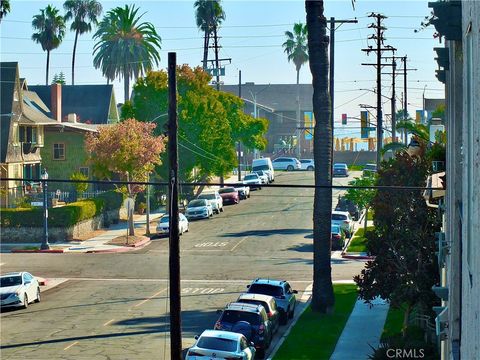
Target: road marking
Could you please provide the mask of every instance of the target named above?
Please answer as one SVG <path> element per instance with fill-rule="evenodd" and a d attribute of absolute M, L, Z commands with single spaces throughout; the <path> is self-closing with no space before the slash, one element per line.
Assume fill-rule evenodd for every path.
<path fill-rule="evenodd" d="M 113 322 L 115 319 L 112 319 L 103 324 L 103 326 L 106 326 Z"/>
<path fill-rule="evenodd" d="M 230 251 L 231 252 L 232 252 L 244 241 L 249 237 L 247 236 L 245 236 L 242 240 L 237 243 Z"/>
<path fill-rule="evenodd" d="M 215 294 L 224 292 L 225 289 L 223 288 L 184 288 L 182 289 L 182 293 L 183 295 L 190 294 Z"/>
<path fill-rule="evenodd" d="M 133 310 L 132 309 L 140 306 L 167 290 L 167 288 L 163 288 L 163 289 L 159 291 L 151 296 L 145 299 L 139 303 L 138 303 L 128 310 L 129 311 Z"/>
<path fill-rule="evenodd" d="M 167 282 L 170 280 L 167 278 L 161 278 L 157 279 L 153 278 L 91 278 L 80 277 L 76 278 L 72 277 L 67 280 L 88 281 L 103 281 L 126 282 Z M 253 279 L 248 279 L 182 279 L 181 282 L 184 283 L 233 283 L 238 284 L 251 283 Z M 313 281 L 309 280 L 298 280 L 290 279 L 289 282 L 292 283 L 302 283 L 309 284 Z M 340 281 L 347 281 L 353 284 L 353 280 L 339 280 L 337 281 L 333 281 L 333 283 Z"/>
<path fill-rule="evenodd" d="M 307 302 L 312 293 L 313 283 L 309 285 L 305 288 L 305 289 L 303 294 L 300 300 L 302 302 Z"/>
<path fill-rule="evenodd" d="M 76 341 L 63 349 L 65 350 L 63 351 L 67 350 L 78 343 L 78 341 Z"/>
<path fill-rule="evenodd" d="M 205 243 L 195 244 L 194 246 L 195 248 L 206 247 L 223 247 L 228 245 L 230 243 L 228 242 L 203 242 Z"/>

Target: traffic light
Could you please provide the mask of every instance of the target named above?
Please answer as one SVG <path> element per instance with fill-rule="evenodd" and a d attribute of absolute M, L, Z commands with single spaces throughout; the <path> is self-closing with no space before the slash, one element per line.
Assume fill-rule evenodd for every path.
<path fill-rule="evenodd" d="M 347 114 L 342 114 L 342 125 L 347 125 Z"/>

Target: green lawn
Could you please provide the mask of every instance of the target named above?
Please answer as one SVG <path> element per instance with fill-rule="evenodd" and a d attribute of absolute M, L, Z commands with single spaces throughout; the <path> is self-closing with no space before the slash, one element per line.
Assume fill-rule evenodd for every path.
<path fill-rule="evenodd" d="M 348 169 L 352 171 L 362 171 L 364 167 L 363 165 L 348 165 Z"/>
<path fill-rule="evenodd" d="M 273 360 L 293 360 L 298 359 L 309 360 L 307 359 L 316 360 L 329 359 L 332 353 L 357 299 L 357 287 L 353 284 L 334 284 L 335 302 L 335 308 L 334 313 L 329 315 L 323 314 L 313 313 L 310 307 L 306 309 L 276 354 Z"/>
<path fill-rule="evenodd" d="M 403 326 L 404 310 L 403 308 L 396 308 L 390 307 L 388 312 L 383 331 L 381 337 L 382 340 L 389 337 L 400 334 Z"/>
<path fill-rule="evenodd" d="M 364 236 L 364 228 L 362 227 L 357 230 L 352 239 L 347 249 L 347 252 L 365 252 L 367 251 L 366 246 L 366 239 Z M 374 226 L 367 226 L 367 231 L 373 230 Z"/>

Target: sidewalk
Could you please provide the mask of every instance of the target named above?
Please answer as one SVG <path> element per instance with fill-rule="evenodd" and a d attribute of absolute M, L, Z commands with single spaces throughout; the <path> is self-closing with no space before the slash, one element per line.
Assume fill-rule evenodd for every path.
<path fill-rule="evenodd" d="M 359 229 L 364 227 L 364 220 L 365 212 L 362 212 L 362 216 L 360 218 L 357 222 L 359 226 L 356 229 L 354 234 L 350 237 L 345 245 L 343 250 L 341 253 L 341 257 L 346 259 L 363 260 L 370 260 L 374 259 L 374 257 L 369 255 L 365 252 L 348 252 L 347 249 L 355 235 L 355 234 Z M 373 220 L 367 220 L 367 227 L 369 226 L 373 226 Z"/>
<path fill-rule="evenodd" d="M 358 299 L 338 341 L 330 360 L 342 360 L 346 359 L 359 360 L 366 360 L 373 351 L 371 347 L 376 348 L 379 346 L 380 339 L 388 312 L 389 304 L 381 299 L 374 300 L 372 308 L 362 300 Z"/>

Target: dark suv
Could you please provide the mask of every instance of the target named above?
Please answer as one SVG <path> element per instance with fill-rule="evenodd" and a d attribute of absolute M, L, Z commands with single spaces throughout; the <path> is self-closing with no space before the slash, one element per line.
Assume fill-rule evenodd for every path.
<path fill-rule="evenodd" d="M 338 198 L 338 202 L 335 208 L 335 211 L 348 211 L 354 220 L 356 221 L 359 219 L 360 215 L 360 211 L 357 205 L 350 200 L 344 197 L 340 196 Z"/>
<path fill-rule="evenodd" d="M 250 324 L 251 330 L 251 338 L 244 333 L 248 340 L 253 342 L 259 356 L 263 357 L 266 350 L 270 346 L 272 339 L 272 326 L 265 309 L 262 305 L 239 303 L 235 302 L 227 305 L 223 311 L 219 310 L 222 314 L 215 324 L 214 329 L 227 331 L 240 332 L 237 328 L 240 329 L 240 325 L 247 323 Z"/>

